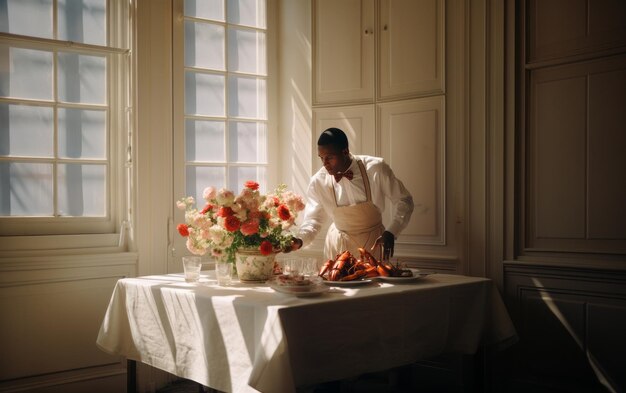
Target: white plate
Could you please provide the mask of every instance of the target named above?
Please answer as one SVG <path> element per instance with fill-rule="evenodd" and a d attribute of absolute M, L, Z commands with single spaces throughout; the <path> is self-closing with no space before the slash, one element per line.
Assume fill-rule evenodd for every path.
<path fill-rule="evenodd" d="M 292 286 L 285 286 L 271 285 L 270 287 L 277 292 L 293 295 L 297 297 L 309 297 L 318 296 L 324 293 L 329 291 L 328 287 L 323 285 L 301 286 L 300 287 Z"/>
<path fill-rule="evenodd" d="M 375 277 L 383 281 L 392 282 L 411 282 L 430 275 L 434 273 L 419 272 L 421 271 L 417 269 L 408 269 L 412 271 L 413 275 L 409 277 L 400 277 L 382 276 Z"/>
<path fill-rule="evenodd" d="M 330 281 L 326 280 L 322 282 L 329 286 L 346 286 L 344 287 L 363 285 L 369 283 L 373 282 L 372 281 L 371 279 L 362 279 L 362 280 L 340 281 Z"/>

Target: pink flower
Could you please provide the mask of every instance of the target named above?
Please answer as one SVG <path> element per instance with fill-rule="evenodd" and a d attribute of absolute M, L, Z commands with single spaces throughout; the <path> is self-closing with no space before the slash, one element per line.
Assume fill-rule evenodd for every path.
<path fill-rule="evenodd" d="M 252 235 L 258 233 L 259 229 L 259 221 L 257 220 L 252 219 L 243 223 L 240 228 L 241 233 L 246 236 Z"/>
<path fill-rule="evenodd" d="M 207 202 L 211 200 L 216 198 L 217 193 L 214 187 L 210 186 L 208 187 L 206 187 L 203 191 L 203 197 Z"/>

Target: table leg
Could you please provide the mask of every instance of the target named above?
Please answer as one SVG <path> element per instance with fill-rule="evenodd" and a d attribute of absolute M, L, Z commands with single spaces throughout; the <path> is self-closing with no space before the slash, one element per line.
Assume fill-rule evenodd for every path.
<path fill-rule="evenodd" d="M 129 359 L 127 359 L 127 393 L 134 393 L 137 391 L 136 384 L 136 361 Z"/>

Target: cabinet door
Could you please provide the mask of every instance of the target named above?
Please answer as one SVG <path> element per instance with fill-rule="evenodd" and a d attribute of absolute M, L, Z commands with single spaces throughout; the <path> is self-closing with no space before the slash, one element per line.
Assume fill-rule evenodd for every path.
<path fill-rule="evenodd" d="M 314 109 L 313 115 L 314 133 L 313 137 L 315 146 L 314 163 L 313 167 L 315 170 L 320 167 L 320 163 L 317 157 L 317 140 L 319 136 L 325 129 L 333 127 L 342 129 L 346 134 L 348 138 L 350 152 L 354 154 L 359 154 L 374 155 L 375 145 L 375 112 L 374 105 L 360 105 L 358 106 L 352 106 Z"/>
<path fill-rule="evenodd" d="M 380 132 L 382 156 L 413 196 L 415 207 L 410 223 L 401 235 L 403 242 L 421 245 L 445 245 L 445 189 L 444 185 L 445 163 L 445 116 L 444 112 L 445 102 L 443 96 L 427 98 L 380 104 L 378 108 L 380 116 Z M 384 223 L 389 222 L 392 212 L 388 205 L 384 214 Z"/>
<path fill-rule="evenodd" d="M 374 96 L 374 50 L 375 46 L 374 35 L 374 0 L 314 0 L 313 4 L 314 80 L 314 104 L 344 103 L 351 102 L 373 102 Z"/>
<path fill-rule="evenodd" d="M 411 97 L 444 93 L 444 35 L 445 27 L 444 0 L 381 0 L 379 24 L 380 38 L 379 83 L 379 99 Z"/>

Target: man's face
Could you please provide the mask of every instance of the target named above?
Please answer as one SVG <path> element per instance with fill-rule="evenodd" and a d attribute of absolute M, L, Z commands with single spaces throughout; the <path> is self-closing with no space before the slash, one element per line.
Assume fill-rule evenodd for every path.
<path fill-rule="evenodd" d="M 322 162 L 322 164 L 331 175 L 334 175 L 338 172 L 346 170 L 350 159 L 348 149 L 339 150 L 339 149 L 332 145 L 325 145 L 319 146 L 318 144 L 318 155 Z"/>

